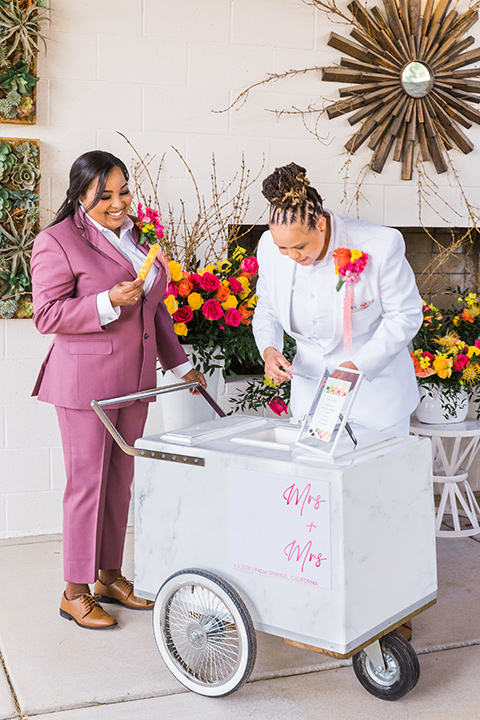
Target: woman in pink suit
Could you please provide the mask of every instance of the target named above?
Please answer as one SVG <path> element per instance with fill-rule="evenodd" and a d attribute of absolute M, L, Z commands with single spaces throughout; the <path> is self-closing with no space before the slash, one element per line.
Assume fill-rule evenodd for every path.
<path fill-rule="evenodd" d="M 178 340 L 164 302 L 166 270 L 158 259 L 144 281 L 135 279 L 148 251 L 138 244 L 139 233 L 128 213 L 131 197 L 128 185 L 128 172 L 122 161 L 107 152 L 93 151 L 82 155 L 72 165 L 66 198 L 53 223 L 36 237 L 31 263 L 32 271 L 35 325 L 41 333 L 55 335 L 33 392 L 40 400 L 55 404 L 60 426 L 67 478 L 64 500 L 64 568 L 66 588 L 61 600 L 60 615 L 86 628 L 107 629 L 118 624 L 97 602 L 116 602 L 133 609 L 149 609 L 153 604 L 134 596 L 132 583 L 122 576 L 121 569 L 133 471 L 133 458 L 120 450 L 91 408 L 91 400 L 124 395 L 155 387 L 157 356 L 164 370 L 170 369 L 187 382 L 198 380 L 206 387 L 204 376 L 192 368 Z M 108 409 L 107 413 L 129 445 L 142 435 L 148 408 L 148 402 L 135 401 Z M 90 593 L 89 583 L 95 583 L 95 596 Z"/>

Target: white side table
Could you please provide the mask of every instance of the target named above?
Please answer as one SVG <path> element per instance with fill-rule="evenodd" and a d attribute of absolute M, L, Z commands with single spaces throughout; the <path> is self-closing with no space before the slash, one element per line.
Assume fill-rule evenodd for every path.
<path fill-rule="evenodd" d="M 450 424 L 424 424 L 414 418 L 411 423 L 410 430 L 412 434 L 431 438 L 433 457 L 433 481 L 442 486 L 440 503 L 436 511 L 436 537 L 462 537 L 480 534 L 480 508 L 468 481 L 468 471 L 480 446 L 480 421 L 472 419 Z M 452 515 L 454 530 L 440 530 L 444 515 Z M 471 527 L 461 528 L 459 517 L 466 518 Z M 453 444 L 449 443 L 447 448 L 444 441 L 449 439 L 453 440 Z"/>

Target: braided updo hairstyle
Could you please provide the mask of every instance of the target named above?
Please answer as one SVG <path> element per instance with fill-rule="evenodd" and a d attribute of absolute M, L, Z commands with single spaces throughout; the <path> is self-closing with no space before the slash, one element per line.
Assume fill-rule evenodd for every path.
<path fill-rule="evenodd" d="M 316 189 L 311 186 L 306 174 L 306 169 L 293 162 L 287 165 L 277 168 L 263 181 L 262 193 L 270 204 L 270 224 L 290 224 L 296 222 L 306 225 L 310 229 L 316 229 L 319 218 L 323 216 L 323 201 Z"/>

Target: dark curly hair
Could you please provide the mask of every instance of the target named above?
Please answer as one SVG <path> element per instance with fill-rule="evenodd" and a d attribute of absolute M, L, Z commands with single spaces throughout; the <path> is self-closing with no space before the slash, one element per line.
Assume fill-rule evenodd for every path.
<path fill-rule="evenodd" d="M 315 229 L 319 218 L 323 216 L 323 201 L 316 189 L 311 186 L 306 174 L 306 169 L 293 162 L 287 165 L 277 168 L 263 181 L 262 193 L 271 205 L 270 212 L 270 224 L 290 224 L 297 221 L 311 229 Z"/>

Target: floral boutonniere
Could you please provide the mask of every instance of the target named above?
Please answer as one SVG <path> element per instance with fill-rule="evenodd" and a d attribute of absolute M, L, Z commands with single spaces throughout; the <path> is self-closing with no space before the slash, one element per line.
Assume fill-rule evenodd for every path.
<path fill-rule="evenodd" d="M 159 212 L 149 207 L 143 208 L 142 204 L 138 202 L 137 211 L 138 220 L 135 224 L 138 228 L 140 232 L 139 244 L 144 246 L 147 241 L 151 249 L 147 257 L 148 261 L 142 266 L 139 276 L 144 280 L 156 258 L 164 268 L 167 278 L 167 284 L 171 278 L 168 259 L 160 250 L 160 242 L 164 236 L 163 232 L 164 228 L 160 221 L 161 217 Z"/>
<path fill-rule="evenodd" d="M 342 286 L 346 284 L 344 300 L 343 323 L 344 349 L 352 355 L 352 320 L 351 316 L 354 296 L 354 285 L 359 279 L 360 274 L 365 270 L 369 255 L 356 249 L 342 248 L 337 248 L 333 254 L 335 266 L 335 272 L 340 276 L 336 287 L 337 292 L 341 290 Z"/>
<path fill-rule="evenodd" d="M 164 229 L 160 222 L 161 217 L 159 212 L 149 207 L 145 207 L 145 211 L 142 204 L 138 202 L 137 212 L 138 220 L 135 224 L 138 228 L 140 232 L 139 244 L 144 245 L 147 240 L 150 245 L 157 243 L 164 237 L 163 229 Z"/>
<path fill-rule="evenodd" d="M 344 283 L 357 283 L 360 275 L 364 270 L 368 260 L 368 254 L 362 252 L 356 249 L 342 248 L 337 248 L 333 254 L 335 266 L 335 272 L 340 276 L 336 287 L 336 291 L 340 291 Z"/>

